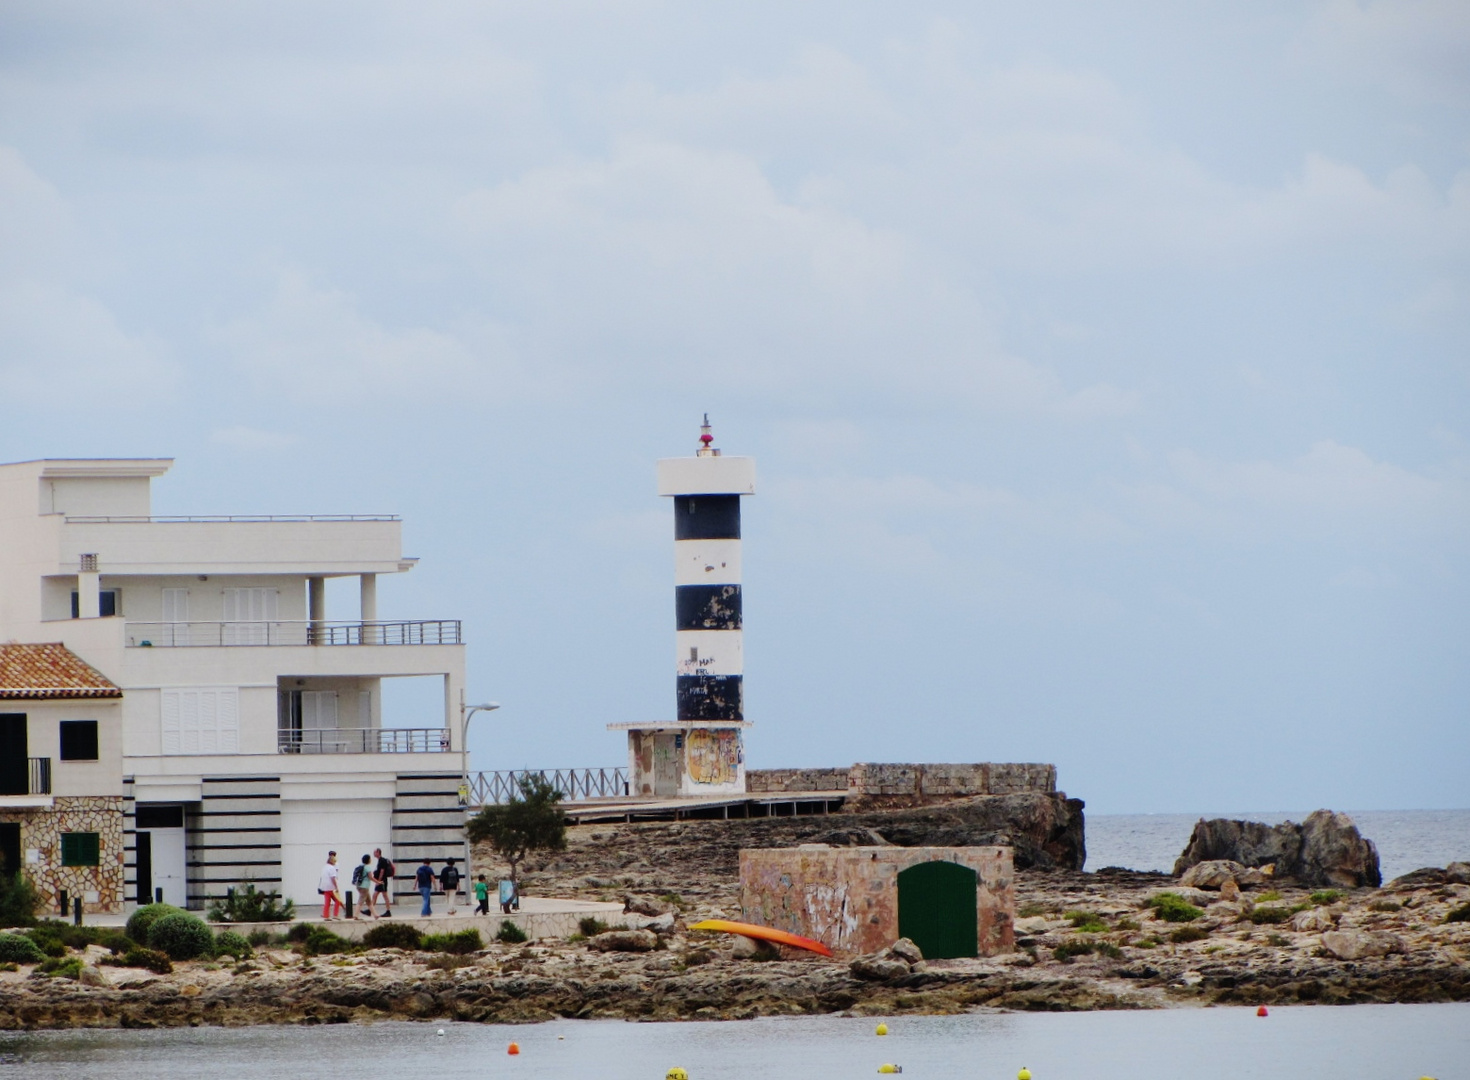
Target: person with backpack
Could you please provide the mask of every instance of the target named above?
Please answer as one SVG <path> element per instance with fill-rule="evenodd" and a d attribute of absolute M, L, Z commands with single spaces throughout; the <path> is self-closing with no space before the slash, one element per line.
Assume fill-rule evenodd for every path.
<path fill-rule="evenodd" d="M 447 858 L 445 866 L 439 874 L 439 881 L 442 892 L 446 895 L 449 906 L 446 914 L 453 916 L 456 912 L 456 907 L 459 899 L 461 875 L 454 858 Z"/>
<path fill-rule="evenodd" d="M 373 869 L 370 855 L 364 853 L 359 864 L 354 867 L 351 878 L 352 885 L 356 888 L 358 909 L 354 919 L 372 919 L 372 905 Z"/>
<path fill-rule="evenodd" d="M 396 868 L 392 861 L 383 855 L 382 850 L 379 848 L 374 850 L 374 856 L 377 861 L 372 877 L 374 884 L 374 902 L 377 896 L 381 895 L 383 899 L 384 909 L 381 917 L 391 917 L 392 897 L 392 883 L 396 872 Z"/>

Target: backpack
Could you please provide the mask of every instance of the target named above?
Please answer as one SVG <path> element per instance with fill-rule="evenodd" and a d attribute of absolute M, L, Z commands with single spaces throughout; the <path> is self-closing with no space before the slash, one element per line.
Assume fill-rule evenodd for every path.
<path fill-rule="evenodd" d="M 365 872 L 367 868 L 364 864 L 359 863 L 354 869 L 352 874 L 351 881 L 354 886 L 362 886 L 365 882 Z"/>

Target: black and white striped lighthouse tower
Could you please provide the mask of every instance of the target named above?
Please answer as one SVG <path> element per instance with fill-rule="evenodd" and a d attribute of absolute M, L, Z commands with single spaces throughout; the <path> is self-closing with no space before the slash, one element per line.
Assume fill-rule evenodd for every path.
<path fill-rule="evenodd" d="M 743 693 L 743 604 L 741 574 L 741 497 L 754 494 L 754 459 L 725 455 L 715 446 L 706 414 L 695 456 L 659 460 L 657 468 L 658 493 L 673 499 L 674 533 L 676 711 L 673 723 L 629 725 L 630 785 L 636 795 L 693 797 L 745 792 L 742 728 L 746 727 Z"/>

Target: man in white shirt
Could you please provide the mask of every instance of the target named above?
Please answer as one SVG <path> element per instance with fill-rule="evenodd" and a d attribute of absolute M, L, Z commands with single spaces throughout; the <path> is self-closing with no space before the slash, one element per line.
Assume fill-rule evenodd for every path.
<path fill-rule="evenodd" d="M 334 903 L 339 917 L 343 907 L 339 885 L 339 870 L 336 864 L 338 854 L 334 851 L 330 851 L 320 877 L 318 891 L 323 897 L 323 911 L 322 916 L 324 921 L 334 921 L 333 910 Z"/>

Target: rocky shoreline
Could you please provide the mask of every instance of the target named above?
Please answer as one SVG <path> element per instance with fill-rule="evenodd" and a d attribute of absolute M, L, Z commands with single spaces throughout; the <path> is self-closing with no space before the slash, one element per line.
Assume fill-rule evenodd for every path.
<path fill-rule="evenodd" d="M 740 846 L 777 846 L 851 834 L 862 842 L 887 841 L 898 830 L 916 831 L 927 810 L 748 822 L 690 822 L 574 828 L 566 850 L 531 871 L 526 887 L 537 894 L 631 900 L 647 929 L 578 941 L 544 940 L 522 945 L 495 945 L 460 958 L 388 949 L 305 958 L 284 948 L 265 948 L 247 963 L 179 963 L 171 975 L 101 966 L 86 984 L 18 972 L 0 973 L 0 1029 L 364 1022 L 385 1019 L 533 1022 L 562 1017 L 650 1020 L 735 1019 L 769 1015 L 955 1013 L 977 1008 L 1062 1011 L 1246 1004 L 1470 1001 L 1470 922 L 1446 922 L 1448 913 L 1470 901 L 1470 885 L 1447 879 L 1443 872 L 1410 875 L 1383 888 L 1343 889 L 1338 896 L 1292 887 L 1246 894 L 1191 891 L 1167 875 L 1118 871 L 1024 870 L 1017 872 L 1017 952 L 992 959 L 927 961 L 894 954 L 847 963 L 814 957 L 759 958 L 743 940 L 686 930 L 697 919 L 738 915 L 735 855 Z M 1146 904 L 1165 889 L 1182 895 L 1204 912 L 1189 922 L 1168 922 Z M 949 808 L 943 828 L 963 830 L 964 809 Z"/>

